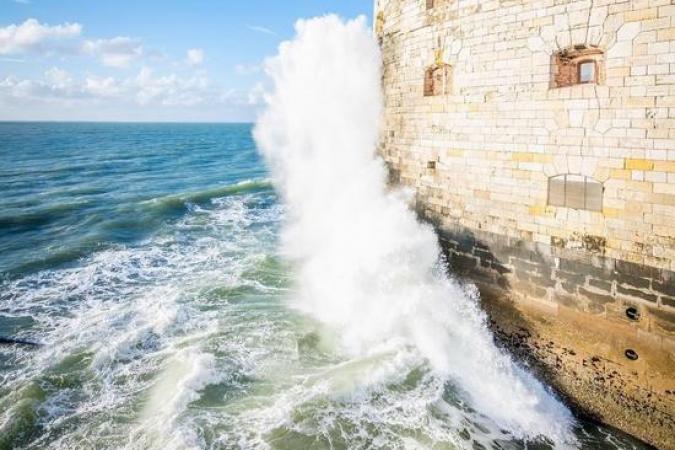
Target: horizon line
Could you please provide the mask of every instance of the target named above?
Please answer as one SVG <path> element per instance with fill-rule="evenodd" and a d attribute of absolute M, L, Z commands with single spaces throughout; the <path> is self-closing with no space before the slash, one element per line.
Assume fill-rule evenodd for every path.
<path fill-rule="evenodd" d="M 252 124 L 256 121 L 144 121 L 122 120 L 32 120 L 12 119 L 10 120 L 0 119 L 0 123 L 90 123 L 94 124 L 97 123 L 120 124 Z"/>

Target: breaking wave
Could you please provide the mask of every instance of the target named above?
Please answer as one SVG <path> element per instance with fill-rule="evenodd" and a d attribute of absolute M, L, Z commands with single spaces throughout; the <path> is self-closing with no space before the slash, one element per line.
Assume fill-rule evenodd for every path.
<path fill-rule="evenodd" d="M 439 401 L 444 380 L 451 382 L 462 401 L 517 439 L 536 439 L 542 436 L 560 445 L 574 444 L 573 419 L 569 411 L 536 379 L 495 346 L 476 301 L 476 290 L 459 284 L 439 267 L 439 248 L 432 228 L 417 221 L 401 192 L 386 190 L 384 164 L 375 155 L 380 113 L 380 53 L 364 19 L 345 22 L 334 16 L 298 22 L 296 39 L 281 45 L 278 56 L 266 66 L 274 87 L 267 98 L 268 107 L 257 124 L 255 136 L 272 169 L 274 180 L 289 211 L 282 237 L 284 254 L 293 262 L 298 278 L 298 294 L 295 306 L 333 328 L 344 351 L 352 357 L 364 359 L 367 370 L 360 369 L 359 385 L 381 384 L 402 373 L 420 369 L 427 374 L 426 387 L 432 386 Z"/>
<path fill-rule="evenodd" d="M 573 423 L 570 414 L 545 388 L 494 347 L 473 288 L 460 284 L 444 274 L 432 230 L 416 221 L 402 192 L 384 190 L 384 166 L 373 154 L 379 110 L 378 53 L 362 20 L 345 22 L 333 17 L 300 22 L 297 39 L 282 46 L 270 69 L 275 86 L 257 132 L 283 202 L 270 185 L 264 165 L 255 152 L 250 125 L 202 124 L 1 124 L 0 161 L 5 174 L 0 235 L 0 335 L 40 343 L 38 347 L 0 345 L 0 449 L 275 449 L 547 449 L 575 444 L 570 427 L 582 448 L 642 448 L 638 443 L 590 422 Z M 12 215 L 11 211 L 81 203 L 81 209 L 53 209 L 55 220 Z"/>

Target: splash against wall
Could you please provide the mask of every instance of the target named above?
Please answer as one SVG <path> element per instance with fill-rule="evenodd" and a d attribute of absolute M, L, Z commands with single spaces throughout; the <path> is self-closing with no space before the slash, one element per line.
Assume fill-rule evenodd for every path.
<path fill-rule="evenodd" d="M 513 363 L 510 357 L 494 346 L 484 315 L 477 305 L 475 291 L 447 276 L 439 263 L 439 248 L 432 228 L 418 222 L 403 193 L 386 189 L 384 164 L 375 153 L 381 107 L 379 49 L 363 18 L 345 22 L 334 16 L 297 22 L 297 38 L 281 45 L 278 56 L 268 61 L 267 72 L 273 84 L 267 107 L 254 132 L 289 212 L 283 235 L 283 250 L 296 267 L 298 282 L 297 307 L 335 330 L 345 354 L 355 357 L 371 357 L 384 354 L 397 355 L 411 367 L 423 361 L 437 377 L 455 384 L 473 407 L 518 438 L 530 438 L 543 435 L 564 446 L 571 442 L 572 415 L 533 376 Z"/>

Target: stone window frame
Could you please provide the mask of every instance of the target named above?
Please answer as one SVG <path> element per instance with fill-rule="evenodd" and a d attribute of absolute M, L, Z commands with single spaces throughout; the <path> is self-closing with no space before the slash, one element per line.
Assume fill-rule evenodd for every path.
<path fill-rule="evenodd" d="M 445 63 L 436 63 L 426 68 L 424 74 L 423 97 L 433 97 L 450 95 L 452 91 L 452 85 L 453 69 L 452 65 Z M 443 87 L 440 93 L 436 93 L 434 76 L 436 71 L 441 69 L 444 70 L 443 75 Z"/>
<path fill-rule="evenodd" d="M 569 47 L 558 51 L 553 54 L 551 58 L 551 88 L 560 88 L 578 85 L 601 84 L 604 82 L 604 65 L 605 51 L 598 47 L 582 44 Z M 590 62 L 594 62 L 594 81 L 581 82 L 581 69 L 582 65 Z"/>
<path fill-rule="evenodd" d="M 548 178 L 547 197 L 547 205 L 551 206 L 596 212 L 602 212 L 604 201 L 604 184 L 591 176 L 569 173 L 565 173 L 552 176 Z M 581 183 L 583 183 L 583 188 L 582 202 L 580 202 L 578 196 L 574 199 L 573 189 L 578 190 Z M 562 192 L 554 192 L 555 187 L 553 183 L 558 182 L 562 179 Z M 569 179 L 573 177 L 577 179 Z"/>

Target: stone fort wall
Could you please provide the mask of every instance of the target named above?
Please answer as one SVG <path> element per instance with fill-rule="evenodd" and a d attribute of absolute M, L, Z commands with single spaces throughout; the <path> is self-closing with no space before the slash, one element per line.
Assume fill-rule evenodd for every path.
<path fill-rule="evenodd" d="M 392 180 L 416 189 L 418 211 L 437 225 L 452 266 L 482 282 L 537 301 L 550 315 L 564 311 L 618 324 L 627 339 L 606 346 L 604 357 L 620 360 L 633 349 L 639 356 L 645 376 L 654 371 L 647 355 L 675 362 L 675 0 L 375 0 L 374 28 L 383 52 L 383 85 L 385 106 L 379 150 L 390 168 Z M 675 424 L 675 398 L 667 397 L 667 420 Z M 673 365 L 660 374 L 672 383 Z M 671 392 L 652 377 L 643 381 Z M 639 431 L 620 423 L 623 428 L 640 436 Z"/>
<path fill-rule="evenodd" d="M 658 308 L 675 310 L 675 73 L 675 5 L 669 0 L 622 1 L 618 0 L 561 1 L 493 0 L 378 0 L 375 27 L 383 46 L 385 111 L 381 150 L 397 181 L 416 188 L 421 207 L 453 232 L 471 231 L 531 244 L 544 255 L 583 260 L 613 274 L 608 285 L 582 283 L 586 293 L 626 298 Z M 602 51 L 597 82 L 556 87 L 556 54 L 577 45 Z M 567 174 L 596 186 L 593 208 L 559 206 L 551 202 L 552 181 Z M 430 67 L 449 65 L 441 95 L 425 95 L 425 75 Z M 472 254 L 480 265 L 480 254 Z"/>

